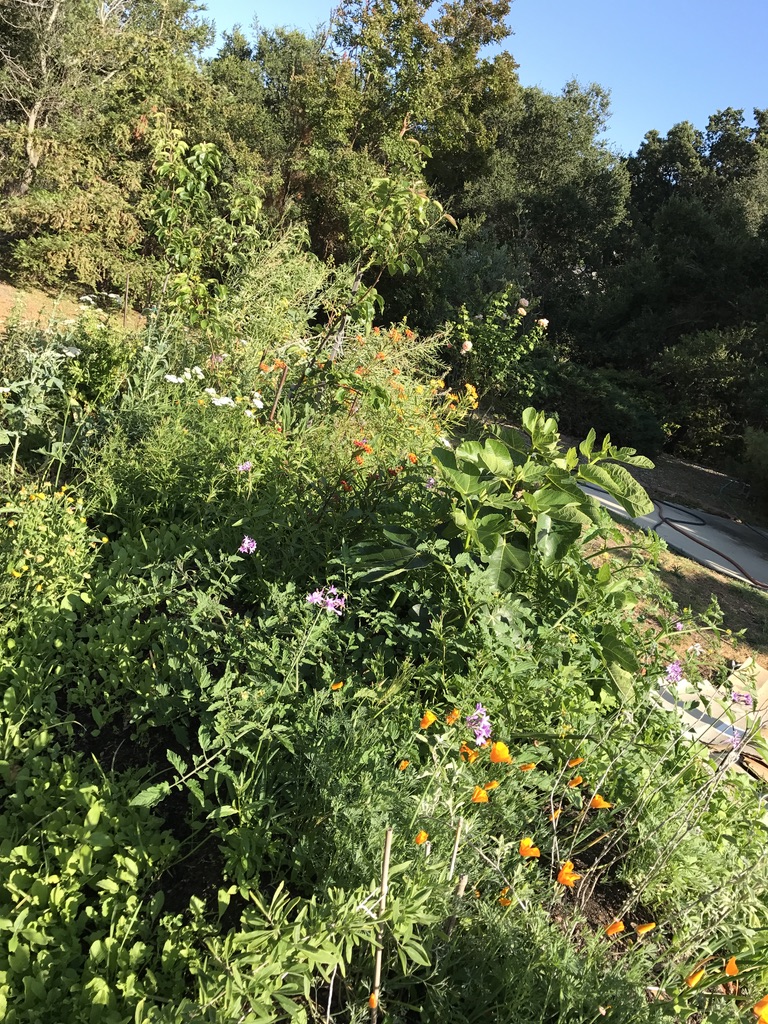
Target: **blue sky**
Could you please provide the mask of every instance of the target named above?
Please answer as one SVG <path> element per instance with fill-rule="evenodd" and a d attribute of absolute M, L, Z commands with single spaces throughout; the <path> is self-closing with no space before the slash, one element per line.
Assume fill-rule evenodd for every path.
<path fill-rule="evenodd" d="M 768 0 L 665 0 L 514 0 L 508 22 L 514 33 L 504 44 L 520 66 L 518 74 L 523 85 L 537 85 L 549 92 L 558 92 L 571 77 L 586 85 L 594 81 L 610 91 L 612 115 L 605 138 L 624 154 L 636 150 L 647 130 L 654 128 L 665 134 L 673 124 L 686 120 L 703 129 L 710 114 L 729 106 L 744 109 L 750 124 L 753 107 L 768 107 L 768 77 L 766 51 L 768 36 Z M 280 5 L 269 0 L 202 0 L 219 31 L 238 23 L 248 30 L 255 16 L 263 26 L 288 25 L 307 30 L 327 21 L 332 4 L 323 0 L 288 0 Z"/>

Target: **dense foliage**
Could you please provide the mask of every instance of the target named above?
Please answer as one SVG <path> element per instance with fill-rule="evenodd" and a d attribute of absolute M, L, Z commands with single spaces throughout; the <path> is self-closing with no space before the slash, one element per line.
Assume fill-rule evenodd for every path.
<path fill-rule="evenodd" d="M 611 301 L 642 318 L 643 261 L 654 267 L 664 222 L 696 237 L 701 260 L 720 217 L 736 208 L 750 252 L 763 259 L 762 136 L 729 115 L 685 153 L 692 195 L 663 189 L 668 142 L 649 137 L 633 162 L 616 159 L 597 141 L 607 99 L 597 87 L 552 97 L 519 86 L 510 56 L 483 57 L 485 45 L 504 38 L 508 3 L 447 3 L 431 21 L 426 3 L 343 4 L 328 35 L 234 30 L 216 57 L 201 59 L 210 32 L 187 1 L 8 0 L 0 11 L 2 258 L 17 278 L 88 287 L 79 316 L 42 327 L 11 316 L 0 340 L 0 1009 L 7 1024 L 259 1024 L 266 1021 L 547 1022 L 768 1019 L 768 821 L 755 781 L 734 769 L 746 743 L 760 743 L 748 692 L 729 694 L 720 721 L 729 741 L 716 755 L 686 733 L 680 711 L 706 709 L 731 669 L 719 659 L 717 606 L 701 622 L 675 608 L 646 563 L 653 541 L 627 541 L 589 489 L 602 486 L 632 516 L 651 506 L 627 468 L 651 463 L 586 427 L 581 445 L 563 446 L 556 419 L 535 407 L 562 408 L 574 424 L 586 411 L 616 421 L 616 433 L 717 447 L 736 392 L 720 363 L 739 344 L 737 367 L 759 366 L 761 283 L 738 277 L 740 304 L 726 319 L 689 319 L 662 340 L 649 328 L 633 362 L 617 348 L 630 319 L 611 321 Z M 707 374 L 706 404 L 675 383 L 677 427 L 660 421 L 647 378 L 675 380 L 694 356 Z M 746 424 L 750 460 L 765 457 L 764 409 L 757 402 Z M 521 426 L 481 428 L 480 397 L 504 405 Z M 144 313 L 133 329 L 108 309 L 125 289 Z"/>

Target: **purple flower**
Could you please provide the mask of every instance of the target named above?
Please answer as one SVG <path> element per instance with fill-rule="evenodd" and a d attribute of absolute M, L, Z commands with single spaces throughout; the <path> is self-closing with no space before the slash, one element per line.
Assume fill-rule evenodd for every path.
<path fill-rule="evenodd" d="M 431 490 L 436 486 L 436 478 L 431 476 L 426 480 L 424 485 L 426 489 Z"/>
<path fill-rule="evenodd" d="M 252 468 L 252 461 L 246 461 L 244 463 L 238 464 L 236 468 L 238 472 L 243 473 L 250 472 Z"/>
<path fill-rule="evenodd" d="M 668 665 L 666 669 L 666 677 L 668 682 L 679 682 L 683 677 L 683 669 L 681 663 L 676 660 Z"/>
<path fill-rule="evenodd" d="M 738 750 L 744 741 L 745 736 L 745 732 L 734 727 L 732 728 L 731 744 L 734 750 Z"/>
<path fill-rule="evenodd" d="M 257 544 L 254 539 L 246 535 L 244 537 L 240 547 L 238 548 L 238 552 L 244 554 L 252 554 L 257 549 Z"/>
<path fill-rule="evenodd" d="M 753 699 L 750 694 L 736 691 L 732 691 L 731 697 L 732 702 L 741 704 L 750 708 L 753 706 Z"/>
<path fill-rule="evenodd" d="M 340 616 L 345 609 L 346 599 L 345 595 L 339 593 L 338 589 L 333 586 L 318 589 L 307 595 L 306 600 L 309 604 L 321 606 L 325 610 Z"/>
<path fill-rule="evenodd" d="M 674 628 L 678 631 L 682 631 L 684 627 L 682 622 L 681 621 L 677 621 Z"/>
<path fill-rule="evenodd" d="M 487 711 L 481 703 L 477 703 L 475 712 L 466 718 L 466 725 L 474 731 L 476 744 L 480 747 L 490 740 L 492 728 L 491 724 Z"/>

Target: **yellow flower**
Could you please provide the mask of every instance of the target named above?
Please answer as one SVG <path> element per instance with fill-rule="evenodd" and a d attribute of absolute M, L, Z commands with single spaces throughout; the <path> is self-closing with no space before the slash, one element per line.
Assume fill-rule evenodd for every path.
<path fill-rule="evenodd" d="M 519 853 L 522 858 L 540 858 L 540 849 L 533 845 L 533 841 L 532 837 L 524 837 L 521 841 L 519 847 Z"/>
<path fill-rule="evenodd" d="M 430 726 L 437 720 L 437 716 L 433 711 L 427 710 L 420 721 L 420 728 L 426 729 Z"/>
<path fill-rule="evenodd" d="M 424 830 L 420 830 L 415 837 L 414 841 L 416 845 L 422 845 L 427 841 L 429 837 L 428 833 Z"/>
<path fill-rule="evenodd" d="M 625 929 L 624 923 L 620 921 L 616 921 L 611 924 L 605 929 L 605 934 L 609 937 L 616 935 L 624 931 Z"/>
<path fill-rule="evenodd" d="M 337 691 L 341 689 L 345 683 L 342 681 L 332 684 L 330 688 L 332 692 L 333 691 Z"/>
<path fill-rule="evenodd" d="M 562 812 L 562 808 L 556 808 L 549 816 L 549 820 L 552 822 L 556 822 Z"/>
<path fill-rule="evenodd" d="M 695 988 L 705 975 L 705 968 L 699 968 L 686 977 L 685 982 L 688 987 Z"/>
<path fill-rule="evenodd" d="M 735 956 L 732 956 L 725 965 L 724 970 L 726 975 L 730 977 L 738 976 L 739 972 L 739 969 L 736 963 Z"/>
<path fill-rule="evenodd" d="M 511 763 L 512 761 L 508 746 L 502 742 L 493 742 L 491 748 L 490 757 L 491 763 Z"/>
<path fill-rule="evenodd" d="M 481 786 L 475 786 L 471 800 L 476 803 L 489 803 L 489 798 L 487 792 Z"/>
<path fill-rule="evenodd" d="M 641 937 L 648 933 L 656 928 L 656 922 L 649 922 L 649 923 L 638 925 L 635 930 L 637 935 Z"/>
<path fill-rule="evenodd" d="M 567 887 L 573 888 L 576 880 L 579 880 L 582 876 L 574 871 L 574 866 L 572 861 L 568 860 L 560 868 L 557 878 L 558 883 Z"/>

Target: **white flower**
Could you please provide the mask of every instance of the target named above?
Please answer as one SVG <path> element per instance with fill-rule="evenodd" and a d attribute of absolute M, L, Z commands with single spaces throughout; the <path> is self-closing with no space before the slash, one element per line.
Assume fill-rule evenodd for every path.
<path fill-rule="evenodd" d="M 68 358 L 74 358 L 78 357 L 81 353 L 81 349 L 73 346 L 63 348 L 62 354 Z"/>
<path fill-rule="evenodd" d="M 211 387 L 204 389 L 205 393 L 212 397 L 212 398 L 216 396 L 217 393 L 215 389 Z"/>
<path fill-rule="evenodd" d="M 191 372 L 199 379 L 203 379 L 204 373 L 202 369 L 198 366 L 192 366 Z"/>
<path fill-rule="evenodd" d="M 473 350 L 473 345 L 471 341 L 468 340 L 463 342 L 461 349 L 462 354 L 468 353 Z"/>
<path fill-rule="evenodd" d="M 453 448 L 452 447 L 451 443 L 445 436 L 439 438 L 441 444 L 445 447 L 449 449 Z"/>
<path fill-rule="evenodd" d="M 234 406 L 235 404 L 234 400 L 228 396 L 223 396 L 212 399 L 212 404 L 219 407 L 226 406 Z"/>
<path fill-rule="evenodd" d="M 545 318 L 541 318 L 536 321 L 537 325 L 544 329 L 548 328 L 549 320 Z"/>
<path fill-rule="evenodd" d="M 254 392 L 251 402 L 254 407 L 260 410 L 264 408 L 264 403 L 262 399 L 262 395 L 258 392 Z"/>
<path fill-rule="evenodd" d="M 254 410 L 246 409 L 244 411 L 245 416 L 249 418 L 253 418 L 256 414 L 252 411 Z"/>
<path fill-rule="evenodd" d="M 523 316 L 527 315 L 527 311 L 523 306 L 519 306 L 517 310 L 517 315 L 522 316 Z"/>
<path fill-rule="evenodd" d="M 174 384 L 180 384 L 184 383 L 184 378 L 171 374 L 165 374 L 164 379 L 168 382 Z"/>
<path fill-rule="evenodd" d="M 8 387 L 0 387 L 0 394 L 8 394 L 12 393 L 12 388 Z"/>
<path fill-rule="evenodd" d="M 529 305 L 529 301 L 527 298 L 521 297 L 519 301 L 519 305 L 522 307 L 528 307 Z"/>
<path fill-rule="evenodd" d="M 697 642 L 688 647 L 687 651 L 696 655 L 697 656 L 701 656 L 703 652 L 703 649 L 701 644 Z"/>
<path fill-rule="evenodd" d="M 185 368 L 183 372 L 183 378 L 188 381 L 191 380 L 191 372 L 189 368 Z"/>

